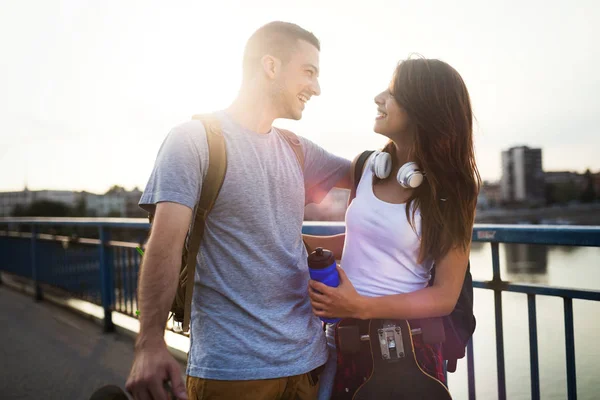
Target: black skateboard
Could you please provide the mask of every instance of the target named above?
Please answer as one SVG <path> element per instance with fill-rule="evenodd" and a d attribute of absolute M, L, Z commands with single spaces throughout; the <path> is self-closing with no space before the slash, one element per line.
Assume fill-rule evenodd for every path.
<path fill-rule="evenodd" d="M 354 400 L 452 400 L 451 395 L 444 384 L 421 369 L 415 357 L 411 328 L 409 322 L 405 320 L 380 320 L 360 321 L 359 326 L 355 325 L 356 321 L 341 320 L 338 329 L 340 350 L 353 354 L 362 353 L 362 362 L 368 362 L 368 352 L 370 352 L 372 367 L 370 376 L 364 376 L 362 384 L 356 388 L 349 388 L 342 397 Z M 366 347 L 368 341 L 369 351 Z"/>

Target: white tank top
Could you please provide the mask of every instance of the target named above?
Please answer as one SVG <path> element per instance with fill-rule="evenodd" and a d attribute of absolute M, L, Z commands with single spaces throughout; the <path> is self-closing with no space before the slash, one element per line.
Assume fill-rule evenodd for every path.
<path fill-rule="evenodd" d="M 419 252 L 421 228 L 421 217 L 418 209 L 415 215 L 416 235 L 406 217 L 405 204 L 391 204 L 378 199 L 373 192 L 373 176 L 371 168 L 373 155 L 367 161 L 357 191 L 356 197 L 346 211 L 346 236 L 341 266 L 360 295 L 371 297 L 412 292 L 427 286 L 433 261 L 428 260 L 421 264 L 417 263 Z"/>

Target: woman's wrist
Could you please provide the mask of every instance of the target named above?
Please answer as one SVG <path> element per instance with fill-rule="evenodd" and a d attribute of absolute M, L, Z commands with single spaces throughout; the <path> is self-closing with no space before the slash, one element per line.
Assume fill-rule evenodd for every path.
<path fill-rule="evenodd" d="M 370 308 L 369 306 L 370 302 L 370 298 L 365 296 L 359 296 L 357 303 L 356 310 L 356 312 L 354 318 L 364 320 L 371 319 L 370 312 L 369 313 Z"/>

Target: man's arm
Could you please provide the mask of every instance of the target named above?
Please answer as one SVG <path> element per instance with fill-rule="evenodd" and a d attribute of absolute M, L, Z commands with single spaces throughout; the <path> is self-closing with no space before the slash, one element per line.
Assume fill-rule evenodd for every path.
<path fill-rule="evenodd" d="M 304 149 L 305 159 L 304 166 L 304 178 L 306 193 L 305 204 L 315 203 L 319 204 L 322 200 L 330 191 L 334 187 L 350 189 L 351 185 L 350 165 L 351 161 L 333 154 L 327 151 L 313 142 L 303 137 L 299 136 L 300 141 Z"/>
<path fill-rule="evenodd" d="M 135 346 L 143 346 L 147 343 L 154 344 L 162 342 L 167 318 L 175 295 L 181 264 L 181 255 L 185 239 L 191 220 L 192 210 L 180 204 L 168 202 L 162 202 L 157 204 L 151 232 L 141 267 L 139 282 L 140 333 Z"/>
<path fill-rule="evenodd" d="M 343 189 L 347 189 L 351 190 L 353 185 L 353 168 L 348 168 L 348 172 L 335 184 L 335 187 Z M 352 166 L 354 165 L 353 163 Z"/>
<path fill-rule="evenodd" d="M 147 399 L 161 400 L 167 398 L 165 382 L 170 381 L 173 393 L 180 399 L 187 399 L 185 384 L 182 379 L 179 365 L 168 351 L 164 339 L 164 331 L 168 314 L 175 295 L 181 263 L 181 256 L 185 238 L 191 221 L 192 211 L 189 207 L 177 203 L 167 202 L 159 202 L 156 206 L 156 211 L 150 236 L 141 267 L 139 285 L 140 330 L 135 343 L 135 357 L 126 387 L 136 400 Z"/>

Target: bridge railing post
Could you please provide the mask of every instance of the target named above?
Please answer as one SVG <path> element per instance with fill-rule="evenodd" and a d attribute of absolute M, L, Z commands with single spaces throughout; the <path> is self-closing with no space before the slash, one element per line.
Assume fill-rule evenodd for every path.
<path fill-rule="evenodd" d="M 34 298 L 36 302 L 42 301 L 43 297 L 42 290 L 39 281 L 38 261 L 37 248 L 37 229 L 36 225 L 31 225 L 31 244 L 30 248 L 31 256 L 31 264 L 32 278 L 34 286 Z"/>
<path fill-rule="evenodd" d="M 114 325 L 112 319 L 112 310 L 114 302 L 114 286 L 112 268 L 113 264 L 112 255 L 109 247 L 110 235 L 109 227 L 99 226 L 99 234 L 100 240 L 99 249 L 101 288 L 101 296 L 102 306 L 104 310 L 104 319 L 103 332 L 108 333 L 114 331 Z"/>

